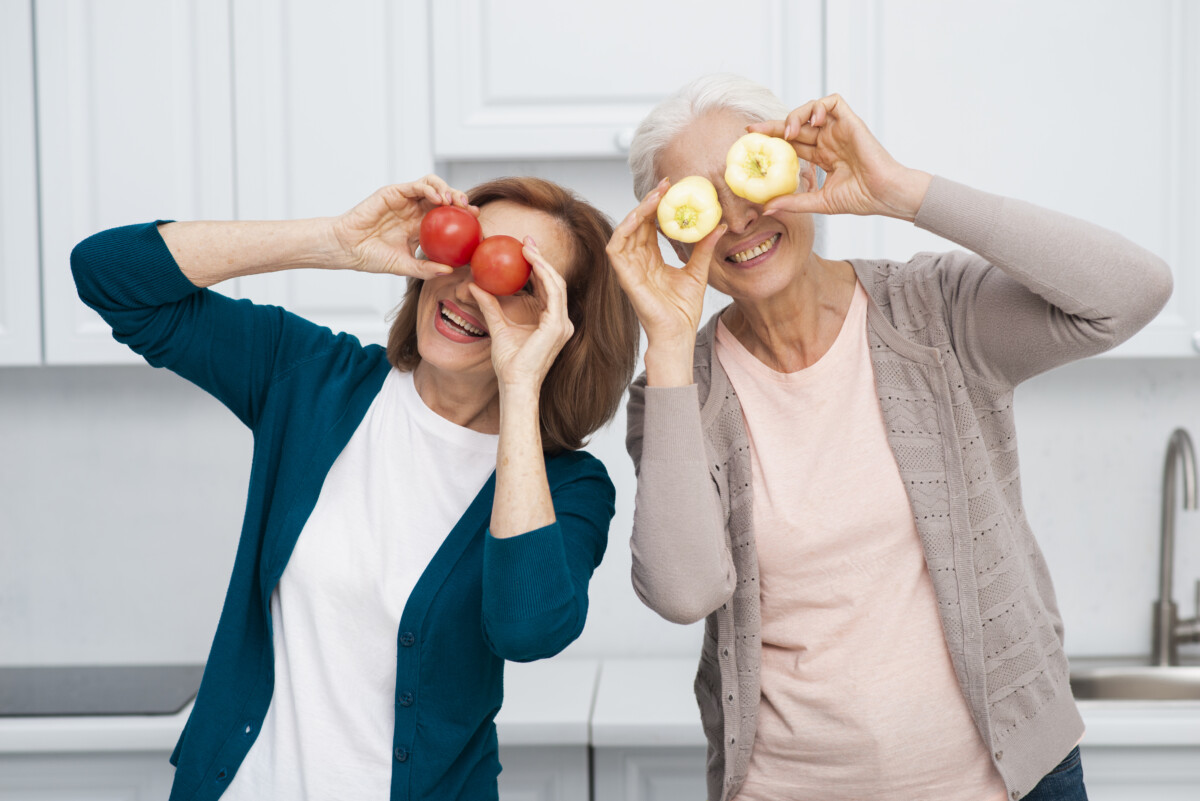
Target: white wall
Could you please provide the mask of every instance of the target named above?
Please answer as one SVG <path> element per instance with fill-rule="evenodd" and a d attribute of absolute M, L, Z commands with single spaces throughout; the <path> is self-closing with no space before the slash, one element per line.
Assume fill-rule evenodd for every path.
<path fill-rule="evenodd" d="M 203 661 L 216 623 L 240 524 L 251 444 L 247 431 L 213 399 L 167 372 L 143 367 L 42 368 L 0 368 L 0 664 L 170 662 Z M 1055 576 L 1072 656 L 1146 653 L 1151 603 L 1155 596 L 1161 467 L 1166 440 L 1174 425 L 1185 425 L 1200 438 L 1200 361 L 1099 359 L 1066 367 L 1032 381 L 1017 392 L 1018 422 L 1027 510 Z M 590 449 L 606 463 L 618 488 L 618 503 L 607 555 L 593 582 L 588 626 L 570 652 L 579 655 L 684 655 L 696 652 L 700 629 L 667 624 L 642 607 L 630 588 L 628 539 L 634 484 L 623 442 L 624 420 L 622 415 L 594 438 Z M 619 220 L 633 201 L 623 163 L 616 161 L 452 164 L 441 170 L 461 188 L 497 174 L 539 174 L 571 186 Z M 1179 514 L 1177 598 L 1183 614 L 1191 614 L 1192 581 L 1200 575 L 1200 512 Z"/>

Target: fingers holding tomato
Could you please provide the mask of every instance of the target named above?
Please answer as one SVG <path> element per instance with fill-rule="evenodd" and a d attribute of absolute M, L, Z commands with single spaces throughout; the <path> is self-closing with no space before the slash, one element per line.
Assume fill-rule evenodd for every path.
<path fill-rule="evenodd" d="M 476 280 L 469 287 L 484 316 L 492 340 L 491 351 L 493 366 L 501 385 L 507 387 L 538 388 L 561 350 L 574 333 L 574 326 L 568 315 L 566 282 L 562 275 L 544 259 L 532 238 L 527 237 L 520 253 L 528 271 L 523 285 L 532 289 L 513 297 L 495 296 Z M 506 251 L 512 246 L 505 241 L 504 247 Z M 481 248 L 494 237 L 488 237 Z M 511 294 L 521 291 L 519 286 Z M 508 286 L 515 284 L 515 277 Z"/>

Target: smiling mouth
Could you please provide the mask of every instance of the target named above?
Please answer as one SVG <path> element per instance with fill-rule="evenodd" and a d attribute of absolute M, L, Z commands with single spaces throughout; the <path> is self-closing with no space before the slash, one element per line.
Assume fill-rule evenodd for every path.
<path fill-rule="evenodd" d="M 439 303 L 439 313 L 442 319 L 454 330 L 471 337 L 482 338 L 488 336 L 487 332 L 470 323 L 466 320 L 448 309 L 444 303 Z"/>
<path fill-rule="evenodd" d="M 780 234 L 776 232 L 773 236 L 756 246 L 728 256 L 727 260 L 737 263 L 742 263 L 761 255 L 767 252 L 773 248 L 780 238 Z"/>

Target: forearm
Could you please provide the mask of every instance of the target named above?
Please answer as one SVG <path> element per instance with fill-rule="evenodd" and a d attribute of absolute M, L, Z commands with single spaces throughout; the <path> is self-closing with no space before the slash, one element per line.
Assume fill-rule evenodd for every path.
<path fill-rule="evenodd" d="M 538 412 L 538 391 L 534 388 L 502 388 L 500 400 L 500 428 L 497 458 L 495 495 L 491 523 L 491 534 L 497 538 L 508 538 L 549 525 L 556 520 L 545 468 Z"/>
<path fill-rule="evenodd" d="M 1157 257 L 1118 234 L 1078 219 L 1031 204 L 983 192 L 940 178 L 933 183 L 915 224 L 978 253 L 1005 273 L 1067 314 L 1090 320 L 1112 321 L 1114 337 L 1121 340 L 1152 319 L 1170 295 L 1172 280 L 1169 268 Z"/>
<path fill-rule="evenodd" d="M 731 597 L 735 584 L 735 572 L 727 542 L 721 505 L 710 475 L 694 386 L 674 389 L 647 389 L 632 396 L 628 418 L 634 438 L 630 450 L 637 467 L 638 481 L 631 547 L 633 560 L 632 579 L 635 592 L 648 606 L 672 622 L 689 623 L 700 620 Z"/>
<path fill-rule="evenodd" d="M 329 218 L 280 221 L 177 222 L 160 225 L 159 232 L 183 274 L 197 287 L 207 287 L 232 278 L 295 268 L 339 268 L 342 255 L 333 232 L 333 221 Z"/>

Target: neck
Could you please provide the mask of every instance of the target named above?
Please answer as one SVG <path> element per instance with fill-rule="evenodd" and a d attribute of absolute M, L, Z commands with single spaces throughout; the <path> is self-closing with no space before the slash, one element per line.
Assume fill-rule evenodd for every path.
<path fill-rule="evenodd" d="M 499 394 L 495 376 L 483 381 L 476 377 L 447 373 L 422 360 L 414 371 L 414 385 L 424 404 L 437 414 L 455 424 L 481 433 L 499 434 Z"/>
<path fill-rule="evenodd" d="M 850 264 L 843 261 L 831 261 L 812 254 L 796 278 L 782 291 L 763 299 L 736 299 L 722 317 L 724 324 L 747 350 L 770 368 L 779 372 L 793 372 L 811 366 L 827 352 L 837 338 L 849 308 L 857 279 Z"/>

